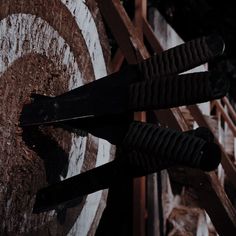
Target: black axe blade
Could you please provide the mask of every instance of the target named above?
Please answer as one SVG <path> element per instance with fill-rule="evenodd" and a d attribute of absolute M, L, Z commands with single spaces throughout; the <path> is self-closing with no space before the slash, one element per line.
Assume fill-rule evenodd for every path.
<path fill-rule="evenodd" d="M 78 119 L 83 119 L 108 115 L 113 115 L 126 112 L 129 109 L 127 104 L 130 96 L 139 96 L 139 94 L 130 94 L 130 87 L 134 84 L 139 84 L 143 79 L 148 78 L 153 80 L 157 78 L 160 80 L 169 80 L 166 78 L 160 78 L 169 75 L 176 74 L 187 70 L 211 60 L 215 57 L 222 54 L 224 46 L 223 40 L 219 37 L 203 37 L 188 42 L 166 51 L 159 55 L 155 55 L 137 65 L 129 65 L 120 71 L 68 92 L 56 97 L 45 97 L 38 95 L 34 95 L 33 102 L 24 106 L 20 118 L 20 126 L 28 126 L 44 124 L 50 124 Z M 169 93 L 170 91 L 164 91 L 161 93 Z M 141 110 L 138 106 L 137 110 Z M 157 109 L 160 107 L 153 107 Z"/>
<path fill-rule="evenodd" d="M 122 146 L 118 149 L 117 158 L 111 162 L 60 182 L 39 190 L 37 194 L 33 212 L 37 213 L 54 209 L 60 207 L 66 207 L 85 195 L 92 193 L 96 191 L 108 188 L 112 185 L 114 186 L 128 179 L 153 173 L 160 170 L 174 166 L 183 166 L 197 168 L 206 171 L 212 171 L 219 165 L 221 158 L 221 152 L 218 146 L 212 142 L 212 134 L 207 130 L 201 128 L 191 132 L 183 133 L 168 129 L 163 128 L 159 128 L 155 125 L 138 122 L 134 122 L 131 126 L 125 138 Z"/>
<path fill-rule="evenodd" d="M 37 192 L 36 196 L 35 205 L 34 203 L 33 213 L 38 213 L 55 209 L 70 206 L 70 203 L 81 198 L 86 195 L 103 189 L 109 188 L 109 186 L 122 176 L 121 174 L 122 172 L 116 162 L 112 161 L 112 162 L 106 164 L 75 176 L 41 189 Z"/>
<path fill-rule="evenodd" d="M 168 108 L 204 102 L 222 97 L 227 93 L 229 86 L 228 80 L 225 74 L 205 72 L 199 72 L 180 75 L 170 76 L 163 78 L 158 78 L 130 84 L 123 79 L 102 79 L 79 88 L 72 91 L 66 95 L 53 98 L 35 98 L 34 102 L 24 106 L 20 119 L 20 126 L 28 126 L 46 124 L 65 123 L 68 121 L 78 120 L 79 124 L 82 120 L 110 116 L 116 116 L 120 114 L 138 111 L 143 111 Z"/>

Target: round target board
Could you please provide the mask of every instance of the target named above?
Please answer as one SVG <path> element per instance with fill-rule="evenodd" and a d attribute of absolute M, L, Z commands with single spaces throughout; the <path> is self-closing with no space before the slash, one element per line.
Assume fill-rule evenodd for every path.
<path fill-rule="evenodd" d="M 106 202 L 106 191 L 100 191 L 84 197 L 81 203 L 71 208 L 66 209 L 60 213 L 53 211 L 37 214 L 32 213 L 36 193 L 41 188 L 46 186 L 51 182 L 65 179 L 105 163 L 112 159 L 113 150 L 110 144 L 104 140 L 95 138 L 91 135 L 83 136 L 58 128 L 48 127 L 40 127 L 42 135 L 40 139 L 31 140 L 31 146 L 27 142 L 27 132 L 19 127 L 19 117 L 24 104 L 29 100 L 32 93 L 54 96 L 65 92 L 106 75 L 109 56 L 108 45 L 100 14 L 94 1 L 74 0 L 0 0 L 0 212 L 1 218 L 0 235 L 94 235 Z M 56 155 L 54 151 L 59 149 L 63 151 Z"/>

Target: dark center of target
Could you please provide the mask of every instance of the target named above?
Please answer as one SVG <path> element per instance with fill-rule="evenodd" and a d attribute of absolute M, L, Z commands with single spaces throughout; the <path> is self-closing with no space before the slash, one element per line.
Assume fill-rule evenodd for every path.
<path fill-rule="evenodd" d="M 3 212 L 5 222 L 9 221 L 8 217 L 14 217 L 16 222 L 21 221 L 23 213 L 30 214 L 33 206 L 33 197 L 37 190 L 49 182 L 59 181 L 59 174 L 64 170 L 62 166 L 66 166 L 71 145 L 71 134 L 61 129 L 57 129 L 49 127 L 41 129 L 33 129 L 29 132 L 21 129 L 18 125 L 20 113 L 25 102 L 29 102 L 31 93 L 36 93 L 48 95 L 58 95 L 68 90 L 69 76 L 62 68 L 57 68 L 52 62 L 42 55 L 30 54 L 15 61 L 0 78 L 0 139 L 1 137 L 0 148 L 1 163 L 0 170 L 0 183 L 4 186 L 8 186 L 0 202 L 2 211 L 7 211 L 5 206 L 7 201 L 11 201 L 10 209 L 14 212 L 9 215 Z M 18 226 L 16 225 L 13 231 L 17 232 Z"/>

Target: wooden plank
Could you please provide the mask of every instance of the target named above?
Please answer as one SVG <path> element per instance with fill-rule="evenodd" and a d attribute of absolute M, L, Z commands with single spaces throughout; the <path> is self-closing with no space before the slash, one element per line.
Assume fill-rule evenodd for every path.
<path fill-rule="evenodd" d="M 111 68 L 113 73 L 119 70 L 124 60 L 124 56 L 121 50 L 119 49 L 121 48 L 118 48 L 113 58 L 112 59 L 111 64 Z"/>
<path fill-rule="evenodd" d="M 228 129 L 225 133 L 225 148 L 226 152 L 230 155 L 228 156 L 234 156 L 234 136 L 231 130 Z"/>
<path fill-rule="evenodd" d="M 221 103 L 220 103 L 216 100 L 215 99 L 212 103 L 213 107 L 215 106 L 220 113 L 221 115 L 224 119 L 227 124 L 232 131 L 234 135 L 235 137 L 236 135 L 236 127 L 235 125 L 229 116 L 225 111 L 224 108 Z"/>
<path fill-rule="evenodd" d="M 136 236 L 145 236 L 145 229 L 146 211 L 146 178 L 144 177 L 140 177 L 142 178 L 138 178 L 134 179 L 133 184 L 133 235 Z"/>
<path fill-rule="evenodd" d="M 159 236 L 159 229 L 160 225 L 159 220 L 159 215 L 158 196 L 157 189 L 158 185 L 157 180 L 157 173 L 147 176 L 147 210 L 148 214 L 147 225 L 147 235 L 150 236 Z"/>
<path fill-rule="evenodd" d="M 236 120 L 236 113 L 233 107 L 230 103 L 227 97 L 223 97 L 222 99 L 223 103 L 227 106 L 229 113 L 232 117 L 235 122 Z"/>
<path fill-rule="evenodd" d="M 152 48 L 154 52 L 159 53 L 161 53 L 163 50 L 153 31 L 151 27 L 145 18 L 144 20 L 143 18 L 143 30 L 145 37 L 149 43 Z"/>
<path fill-rule="evenodd" d="M 138 32 L 137 31 L 128 16 L 126 12 L 121 4 L 119 0 L 98 0 L 98 2 L 101 12 L 107 23 L 113 35 L 117 42 L 122 53 L 130 65 L 138 62 L 149 57 L 149 54 L 142 42 L 140 36 L 142 33 L 142 31 Z M 146 206 L 146 177 L 134 179 L 133 188 L 133 235 L 138 236 L 145 236 Z M 144 112 L 140 113 L 135 113 L 134 119 L 144 121 L 146 120 L 146 116 Z M 120 54 L 118 50 L 117 58 L 121 63 L 121 52 Z M 140 6 L 142 11 L 144 6 L 142 2 L 143 1 L 139 1 Z M 138 21 L 139 15 L 136 21 Z M 113 66 L 114 69 L 114 63 Z"/>
<path fill-rule="evenodd" d="M 157 183 L 157 178 L 156 174 L 151 174 L 145 178 L 145 185 L 146 183 L 144 195 L 142 196 L 146 201 L 146 205 L 143 205 L 143 209 L 141 210 L 147 209 L 146 226 L 145 223 L 145 218 L 139 219 L 142 221 L 138 222 L 134 215 L 134 219 L 133 234 L 135 236 L 140 235 L 144 236 L 145 235 L 152 236 L 156 236 L 158 231 L 158 206 Z M 135 0 L 135 9 L 134 24 L 135 26 L 141 41 L 143 44 L 143 23 L 146 18 L 147 5 L 147 1 L 145 0 Z M 146 121 L 146 113 L 143 112 L 141 113 L 136 114 L 136 118 L 138 118 L 142 121 Z M 138 232 L 136 231 L 138 223 L 142 223 L 142 225 Z M 139 190 L 140 189 L 133 190 L 136 195 L 140 193 L 135 191 Z M 144 212 L 140 212 L 143 216 L 144 216 Z M 142 58 L 145 59 L 145 57 Z"/>
<path fill-rule="evenodd" d="M 142 31 L 142 27 L 143 19 L 146 19 L 147 13 L 147 0 L 135 0 L 135 25 L 137 25 Z"/>
<path fill-rule="evenodd" d="M 134 193 L 133 200 L 134 198 L 133 208 L 134 206 L 133 217 L 133 236 L 145 236 L 146 234 L 146 227 L 145 223 L 147 217 L 148 219 L 147 222 L 150 222 L 150 216 L 152 216 L 149 211 L 149 210 L 148 206 L 152 205 L 149 198 L 153 196 L 151 192 L 151 186 L 149 185 L 146 186 L 146 183 L 149 183 L 149 178 L 143 177 L 134 180 L 134 185 L 133 189 Z M 135 0 L 135 9 L 134 22 L 134 26 L 136 26 L 136 30 L 139 38 L 142 44 L 143 44 L 143 32 L 142 21 L 143 17 L 146 17 L 146 0 Z M 146 113 L 144 112 L 136 112 L 133 119 L 145 122 L 146 120 Z M 142 59 L 148 58 L 149 54 L 147 52 L 147 55 Z M 136 198 L 139 197 L 139 200 Z M 147 216 L 148 213 L 148 217 Z"/>
<path fill-rule="evenodd" d="M 162 126 L 171 128 L 177 130 L 181 131 L 189 129 L 185 119 L 182 114 L 179 108 L 170 108 L 172 109 L 159 110 L 155 111 L 155 116 L 156 114 L 157 119 L 161 124 Z"/>
<path fill-rule="evenodd" d="M 183 184 L 194 188 L 199 198 L 201 206 L 206 210 L 219 235 L 225 236 L 226 235 L 236 235 L 236 212 L 219 181 L 215 173 L 214 172 L 206 173 L 199 170 L 194 169 L 182 168 L 177 169 L 173 169 L 169 172 L 171 177 L 176 181 Z"/>
<path fill-rule="evenodd" d="M 137 63 L 137 61 L 142 60 L 149 57 L 148 52 L 145 47 L 142 43 L 138 36 L 138 34 L 126 12 L 119 0 L 97 0 L 100 10 L 106 22 L 114 36 L 119 45 L 119 46 L 127 61 L 131 64 Z"/>
<path fill-rule="evenodd" d="M 224 149 L 226 153 L 230 156 L 234 156 L 234 136 L 231 130 L 229 129 L 224 129 L 223 134 L 224 132 L 224 139 L 223 141 L 224 145 Z M 217 138 L 219 139 L 218 122 L 219 121 L 214 118 L 213 118 L 210 116 L 204 115 L 205 118 L 208 124 L 211 128 L 211 129 Z"/>
<path fill-rule="evenodd" d="M 145 225 L 147 217 L 146 200 L 146 193 L 147 189 L 146 188 L 146 177 L 142 177 L 138 178 L 135 178 L 133 182 L 133 236 L 145 236 L 146 229 L 146 225 Z M 134 119 L 137 120 L 145 122 L 146 118 L 146 113 L 144 112 L 138 112 L 134 114 Z"/>
<path fill-rule="evenodd" d="M 214 130 L 212 130 L 211 127 L 208 123 L 206 119 L 202 114 L 199 108 L 195 105 L 190 105 L 192 106 L 188 106 L 188 108 L 190 111 L 192 115 L 200 127 L 201 126 L 206 127 L 210 129 L 211 129 L 214 135 L 216 141 L 220 147 L 222 152 L 222 158 L 221 163 L 224 169 L 227 176 L 228 176 L 229 180 L 233 185 L 236 189 L 236 168 L 225 151 L 223 146 L 219 143 L 218 138 L 217 138 L 215 133 Z"/>
<path fill-rule="evenodd" d="M 135 11 L 134 20 L 134 24 L 141 40 L 143 39 L 143 19 L 146 19 L 147 3 L 147 1 L 145 0 L 135 0 Z"/>

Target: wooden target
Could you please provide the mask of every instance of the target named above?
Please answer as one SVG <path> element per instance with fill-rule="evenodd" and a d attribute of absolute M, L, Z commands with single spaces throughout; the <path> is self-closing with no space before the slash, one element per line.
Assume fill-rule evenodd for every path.
<path fill-rule="evenodd" d="M 0 212 L 1 218 L 0 235 L 93 235 L 95 231 L 105 205 L 106 192 L 102 191 L 86 196 L 80 204 L 61 213 L 60 219 L 55 211 L 38 214 L 33 214 L 32 210 L 37 190 L 47 185 L 47 181 L 68 178 L 94 167 L 108 162 L 112 157 L 112 146 L 107 142 L 89 135 L 85 137 L 57 128 L 48 127 L 41 130 L 46 139 L 31 141 L 31 147 L 27 142 L 27 131 L 23 131 L 18 125 L 20 113 L 25 102 L 29 100 L 31 93 L 36 93 L 48 95 L 57 95 L 106 75 L 108 71 L 106 67 L 109 57 L 108 45 L 99 13 L 95 1 L 70 0 L 0 0 Z M 56 143 L 67 157 L 56 156 L 54 152 Z M 41 145 L 45 145 L 41 154 L 36 152 L 33 148 Z M 53 140 L 54 145 L 50 146 L 48 140 Z M 58 162 L 62 166 L 57 168 Z"/>

